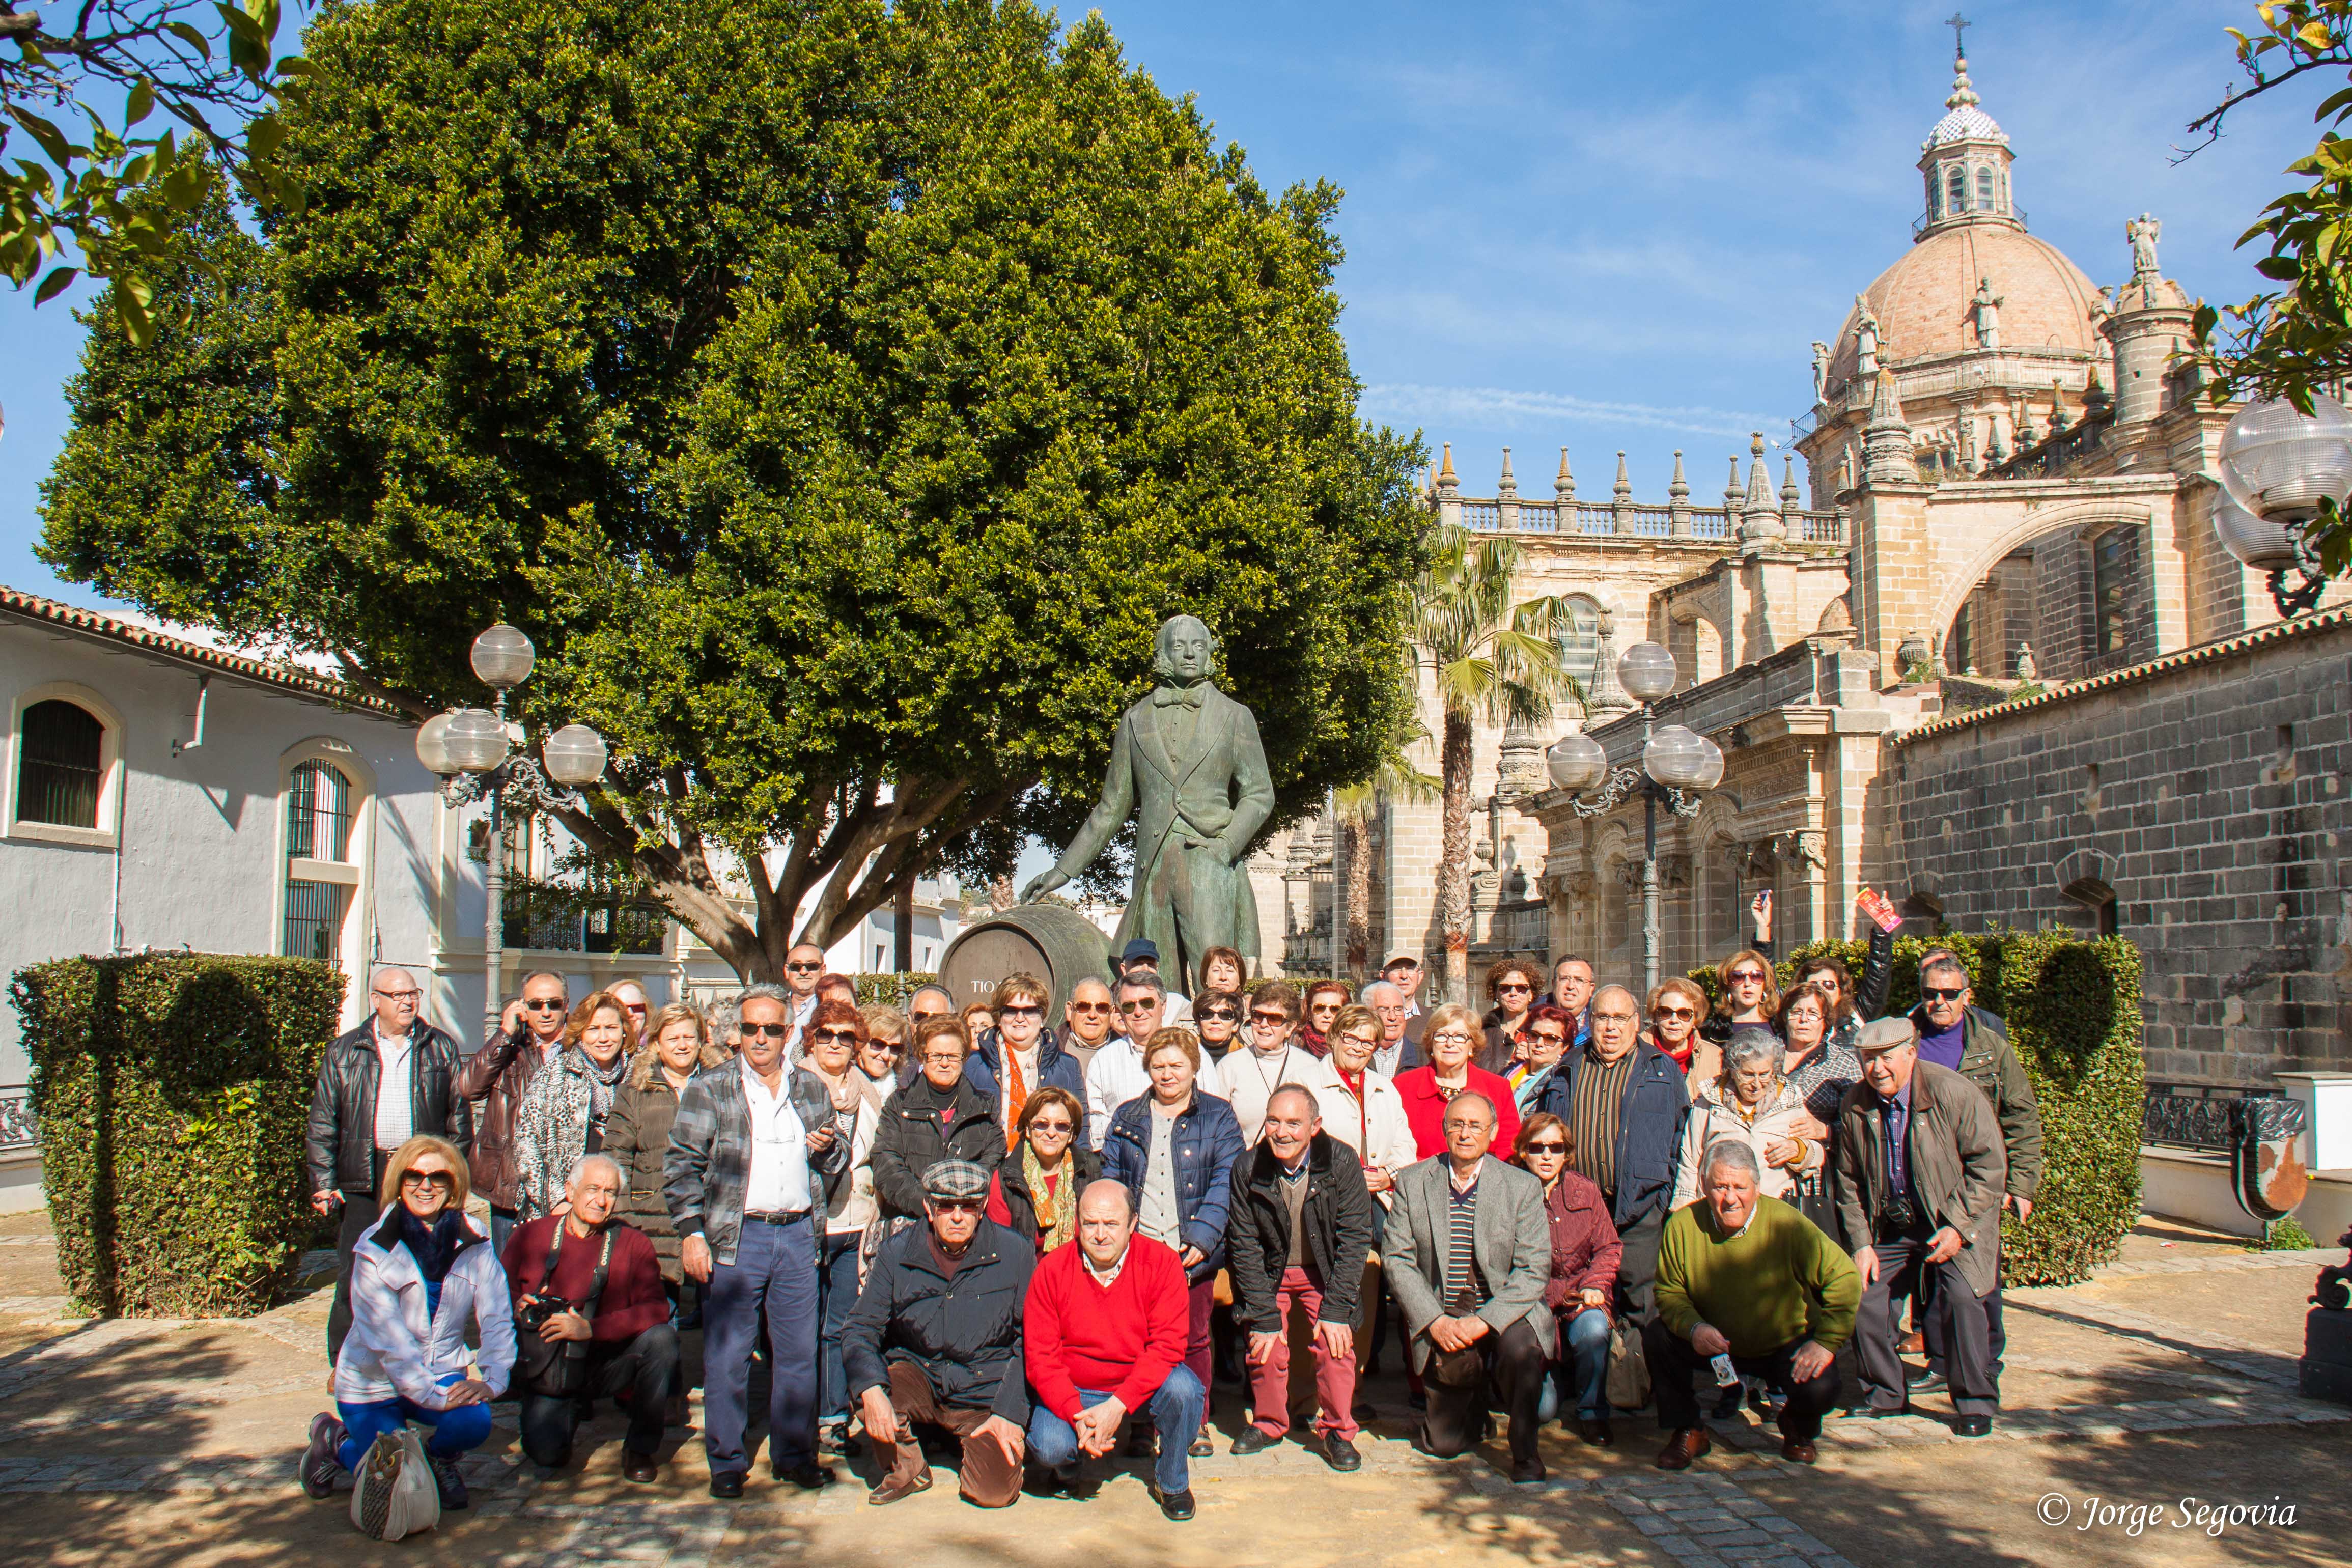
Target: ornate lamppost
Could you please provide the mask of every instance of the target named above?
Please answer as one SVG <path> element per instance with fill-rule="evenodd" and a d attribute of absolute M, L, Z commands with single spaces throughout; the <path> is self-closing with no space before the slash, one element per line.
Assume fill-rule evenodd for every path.
<path fill-rule="evenodd" d="M 2273 602 L 2281 616 L 2296 616 L 2315 606 L 2326 586 L 2326 573 L 2305 531 L 2320 514 L 2323 499 L 2333 499 L 2340 508 L 2352 497 L 2352 415 L 2332 397 L 2314 395 L 2312 415 L 2304 416 L 2284 398 L 2246 405 L 2230 422 L 2218 444 L 2217 468 L 2224 497 L 2216 501 L 2213 527 L 2225 550 L 2243 565 L 2265 573 Z"/>
<path fill-rule="evenodd" d="M 567 724 L 546 737 L 541 753 L 544 768 L 525 749 L 509 756 L 509 743 L 526 739 L 519 725 L 510 730 L 506 716 L 508 693 L 529 679 L 535 665 L 535 649 L 525 633 L 501 622 L 480 634 L 472 646 L 470 662 L 475 674 L 496 693 L 492 709 L 461 708 L 429 719 L 418 731 L 415 747 L 421 762 L 442 779 L 441 796 L 454 807 L 486 799 L 488 804 L 485 932 L 486 1030 L 494 1031 L 499 1024 L 503 948 L 504 811 L 509 791 L 526 810 L 585 809 L 578 790 L 596 784 L 604 774 L 608 753 L 604 739 L 586 724 Z"/>
<path fill-rule="evenodd" d="M 1644 996 L 1658 984 L 1660 927 L 1657 864 L 1657 808 L 1662 805 L 1679 816 L 1694 816 L 1699 808 L 1699 794 L 1721 782 L 1725 761 L 1719 749 L 1704 736 L 1682 725 L 1654 726 L 1654 703 L 1672 691 L 1677 674 L 1670 651 L 1653 641 L 1630 646 L 1616 666 L 1622 689 L 1640 705 L 1643 743 L 1641 768 L 1627 766 L 1610 773 L 1605 748 L 1581 732 L 1565 736 L 1549 750 L 1547 765 L 1553 784 L 1575 797 L 1600 784 L 1593 798 L 1570 801 L 1578 816 L 1589 818 L 1609 812 L 1639 790 L 1644 805 L 1644 847 L 1642 871 Z"/>

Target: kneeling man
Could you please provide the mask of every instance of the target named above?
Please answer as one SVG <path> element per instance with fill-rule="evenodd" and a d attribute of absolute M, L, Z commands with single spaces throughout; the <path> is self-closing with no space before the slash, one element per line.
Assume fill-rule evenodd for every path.
<path fill-rule="evenodd" d="M 844 1331 L 842 1351 L 850 1394 L 862 1401 L 865 1426 L 884 1472 L 867 1500 L 885 1505 L 930 1487 L 930 1473 L 915 1429 L 919 1424 L 944 1428 L 963 1443 L 959 1488 L 965 1500 L 986 1509 L 1009 1506 L 1020 1489 L 1028 1412 L 1022 1343 L 1024 1303 L 1035 1263 L 1028 1239 L 982 1218 L 990 1174 L 975 1163 L 947 1159 L 922 1173 L 926 1225 L 901 1232 L 882 1245 Z"/>
<path fill-rule="evenodd" d="M 1136 1233 L 1136 1217 L 1124 1183 L 1106 1178 L 1090 1183 L 1078 1196 L 1076 1246 L 1056 1248 L 1037 1264 L 1026 1306 L 1024 1330 L 1026 1371 L 1036 1402 L 1028 1434 L 1032 1457 L 1065 1490 L 1076 1491 L 1082 1458 L 1110 1453 L 1121 1421 L 1129 1412 L 1144 1411 L 1160 1434 L 1200 1432 L 1207 1393 L 1184 1363 L 1190 1334 L 1190 1296 L 1184 1265 L 1173 1248 Z M 1168 1518 L 1181 1521 L 1194 1516 L 1185 1442 L 1160 1442 L 1151 1495 Z"/>
<path fill-rule="evenodd" d="M 1702 1152 L 1699 1175 L 1702 1200 L 1674 1212 L 1663 1231 L 1654 1296 L 1659 1314 L 1643 1330 L 1661 1426 L 1671 1436 L 1655 1462 L 1660 1468 L 1683 1469 L 1712 1447 L 1693 1390 L 1693 1378 L 1727 1356 L 1734 1372 L 1760 1377 L 1789 1394 L 1779 1419 L 1784 1458 L 1811 1464 L 1823 1415 L 1837 1399 L 1840 1384 L 1833 1355 L 1853 1333 L 1862 1281 L 1851 1259 L 1796 1208 L 1758 1192 L 1760 1170 L 1752 1146 L 1727 1137 Z M 1727 1384 L 1717 1369 L 1708 1381 Z"/>

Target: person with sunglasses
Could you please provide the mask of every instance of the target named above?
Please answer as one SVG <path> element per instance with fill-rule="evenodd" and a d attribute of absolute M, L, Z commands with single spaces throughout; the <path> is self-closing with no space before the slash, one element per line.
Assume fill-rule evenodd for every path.
<path fill-rule="evenodd" d="M 564 1048 L 552 1067 L 536 1076 L 516 1115 L 512 1159 L 516 1173 L 518 1212 L 524 1222 L 560 1210 L 571 1165 L 581 1154 L 600 1152 L 605 1124 L 638 1043 L 627 1012 L 606 992 L 597 992 L 587 997 L 572 1014 L 563 1038 Z"/>
<path fill-rule="evenodd" d="M 989 1218 L 1032 1240 L 1040 1257 L 1065 1245 L 1076 1237 L 1077 1193 L 1101 1174 L 1101 1159 L 1083 1142 L 1083 1103 L 1069 1091 L 1050 1085 L 1030 1096 L 1020 1123 L 1021 1142 L 997 1171 L 990 1196 Z"/>
<path fill-rule="evenodd" d="M 299 1473 L 306 1490 L 316 1500 L 331 1496 L 339 1469 L 377 1486 L 398 1474 L 398 1461 L 368 1463 L 376 1440 L 415 1423 L 432 1429 L 424 1445 L 444 1510 L 467 1508 L 469 1496 L 457 1466 L 459 1457 L 487 1441 L 492 1431 L 490 1403 L 506 1391 L 517 1348 L 506 1279 L 497 1254 L 464 1212 L 470 1189 L 464 1158 L 448 1141 L 423 1134 L 405 1141 L 389 1158 L 378 1200 L 383 1218 L 354 1247 L 352 1326 L 332 1369 L 335 1412 L 314 1416 Z"/>
<path fill-rule="evenodd" d="M 1645 1007 L 1649 1021 L 1643 1037 L 1677 1064 L 1695 1094 L 1699 1086 L 1711 1079 L 1719 1068 L 1720 1047 L 1699 1033 L 1701 1023 L 1708 1014 L 1708 999 L 1696 983 L 1680 975 L 1662 981 L 1651 993 Z"/>
<path fill-rule="evenodd" d="M 821 994 L 816 1011 L 801 1034 L 801 1062 L 825 1088 L 835 1137 L 848 1141 L 851 1149 L 847 1179 L 829 1185 L 819 1257 L 822 1332 L 820 1360 L 819 1452 L 844 1452 L 853 1394 L 846 1379 L 839 1336 L 859 1293 L 859 1246 L 878 1211 L 869 1158 L 879 1126 L 879 1112 L 862 1090 L 855 1058 L 864 1041 L 865 1025 L 855 1004 Z"/>
<path fill-rule="evenodd" d="M 1717 969 L 1719 994 L 1711 1016 L 1701 1028 L 1705 1038 L 1719 1046 L 1727 1041 L 1734 1027 L 1745 1024 L 1769 1026 L 1778 1010 L 1780 998 L 1772 962 L 1758 950 L 1744 949 L 1723 960 Z M 1764 903 L 1769 920 L 1769 892 L 1757 895 Z"/>
<path fill-rule="evenodd" d="M 858 1009 L 866 1034 L 856 1056 L 859 1090 L 878 1113 L 887 1100 L 900 1086 L 899 1072 L 910 1024 L 907 1016 L 896 1008 L 881 1004 L 871 1004 Z"/>
<path fill-rule="evenodd" d="M 459 1068 L 455 1092 L 478 1107 L 468 1158 L 472 1188 L 489 1205 L 492 1245 L 501 1252 L 518 1219 L 518 1174 L 512 1153 L 516 1118 L 534 1079 L 561 1053 L 570 1009 L 565 979 L 551 971 L 538 971 L 525 976 L 520 999 L 510 1006 L 499 1031 Z"/>
<path fill-rule="evenodd" d="M 1552 1259 L 1544 1300 L 1555 1317 L 1557 1347 L 1536 1417 L 1546 1422 L 1573 1407 L 1579 1436 L 1596 1447 L 1612 1447 L 1614 1436 L 1604 1384 L 1622 1245 L 1599 1188 L 1570 1165 L 1571 1133 L 1559 1117 L 1538 1111 L 1523 1123 L 1514 1148 L 1515 1163 L 1543 1182 Z M 1566 1019 L 1565 1009 L 1547 1008 Z"/>
<path fill-rule="evenodd" d="M 1095 1057 L 1113 1037 L 1117 1010 L 1111 989 L 1104 980 L 1090 975 L 1075 982 L 1063 1009 L 1066 1030 L 1060 1038 L 1066 1055 L 1075 1062 L 1083 1079 Z"/>
<path fill-rule="evenodd" d="M 971 1040 L 962 1020 L 953 1016 L 936 1016 L 917 1024 L 914 1031 L 917 1076 L 885 1105 L 872 1155 L 876 1195 L 885 1230 L 893 1234 L 920 1220 L 925 1204 L 920 1173 L 943 1159 L 963 1160 L 992 1173 L 1004 1160 L 1007 1143 L 992 1100 L 981 1094 L 964 1073 Z"/>
<path fill-rule="evenodd" d="M 1066 1054 L 1055 1031 L 1045 1026 L 1051 990 L 1034 975 L 1018 972 L 1000 982 L 991 1000 L 995 1026 L 977 1036 L 975 1047 L 965 1064 L 965 1076 L 974 1090 L 992 1105 L 1010 1148 L 1018 1144 L 1022 1113 L 1028 1097 L 1043 1087 L 1055 1087 L 1082 1096 L 1086 1084 L 1079 1064 Z"/>
<path fill-rule="evenodd" d="M 1247 1003 L 1252 1028 L 1250 1046 L 1224 1055 L 1223 1066 L 1231 1092 L 1230 1102 L 1246 1149 L 1257 1145 L 1268 1102 L 1275 1090 L 1288 1083 L 1311 1085 L 1323 1077 L 1322 1062 L 1290 1038 L 1300 1011 L 1296 991 L 1284 982 L 1268 981 L 1257 987 Z M 1195 1019 L 1205 1024 L 1205 1014 L 1225 1007 L 1224 1000 L 1211 995 L 1196 1002 Z"/>
<path fill-rule="evenodd" d="M 1087 1071 L 1087 1138 L 1098 1152 L 1102 1151 L 1111 1121 L 1121 1106 L 1150 1092 L 1151 1078 L 1146 1068 L 1143 1046 L 1163 1028 L 1169 994 L 1158 974 L 1148 968 L 1137 968 L 1120 978 L 1114 989 L 1121 1033 L 1095 1056 Z M 1202 1093 L 1223 1100 L 1230 1095 L 1226 1081 L 1218 1063 L 1204 1057 L 1198 1064 L 1195 1083 Z"/>
<path fill-rule="evenodd" d="M 418 1133 L 445 1138 L 460 1150 L 473 1142 L 472 1108 L 455 1088 L 461 1059 L 454 1039 L 419 1018 L 420 988 L 408 971 L 389 966 L 376 972 L 369 986 L 373 1015 L 367 1022 L 331 1042 L 322 1058 L 306 1128 L 305 1153 L 312 1208 L 321 1215 L 341 1209 L 337 1243 L 340 1268 L 326 1331 L 331 1361 L 338 1354 L 352 1322 L 351 1282 L 354 1247 L 379 1217 L 383 1170 L 392 1153 Z"/>
<path fill-rule="evenodd" d="M 784 984 L 793 1006 L 792 1022 L 796 1030 L 804 1027 L 814 1015 L 819 983 L 824 973 L 825 959 L 823 950 L 811 943 L 800 943 L 788 950 L 784 965 Z"/>
<path fill-rule="evenodd" d="M 1483 1047 L 1475 1059 L 1480 1068 L 1498 1076 L 1507 1071 L 1516 1058 L 1517 1039 L 1541 987 L 1537 968 L 1516 960 L 1506 960 L 1494 964 L 1486 973 L 1486 985 L 1492 1006 L 1481 1020 L 1485 1034 Z"/>
<path fill-rule="evenodd" d="M 1205 988 L 1194 1000 L 1192 1025 L 1201 1041 L 1204 1055 L 1220 1061 L 1242 1048 L 1244 1036 L 1245 1005 L 1238 992 Z"/>
<path fill-rule="evenodd" d="M 1304 996 L 1305 1018 L 1298 1030 L 1297 1042 L 1300 1047 L 1319 1058 L 1329 1055 L 1327 1035 L 1340 1010 L 1354 1005 L 1354 992 L 1347 983 L 1334 979 L 1314 981 L 1307 986 Z"/>
<path fill-rule="evenodd" d="M 607 994 L 619 1004 L 627 1015 L 636 1037 L 642 1042 L 651 1038 L 646 1031 L 652 1010 L 648 994 L 644 985 L 635 980 L 624 979 L 605 987 Z"/>
<path fill-rule="evenodd" d="M 1509 1086 L 1523 1121 L 1539 1105 L 1545 1088 L 1569 1047 L 1576 1025 L 1568 1011 L 1549 1004 L 1538 1004 L 1528 1013 L 1515 1039 L 1514 1056 L 1503 1076 Z"/>
<path fill-rule="evenodd" d="M 745 1442 L 751 1359 L 763 1321 L 770 1348 L 769 1450 L 776 1478 L 810 1491 L 831 1484 L 833 1472 L 816 1462 L 819 1296 L 816 1216 L 848 1168 L 851 1148 L 835 1131 L 833 1106 L 823 1084 L 787 1060 L 793 1004 L 778 988 L 755 984 L 740 1000 L 743 1052 L 733 1065 L 696 1075 L 680 1097 L 665 1167 L 665 1198 L 681 1241 L 681 1264 L 688 1277 L 708 1287 L 704 1317 L 705 1439 L 712 1497 L 740 1499 L 751 1461 Z"/>
<path fill-rule="evenodd" d="M 1031 1410 L 1024 1362 L 1024 1310 L 1037 1257 L 1023 1237 L 983 1216 L 992 1173 L 970 1163 L 947 1159 L 923 1171 L 924 1222 L 884 1242 L 841 1336 L 843 1357 L 881 1474 L 867 1502 L 887 1506 L 932 1485 L 920 1429 L 939 1430 L 961 1442 L 960 1491 L 964 1500 L 989 1510 L 1010 1506 L 1019 1495 Z"/>

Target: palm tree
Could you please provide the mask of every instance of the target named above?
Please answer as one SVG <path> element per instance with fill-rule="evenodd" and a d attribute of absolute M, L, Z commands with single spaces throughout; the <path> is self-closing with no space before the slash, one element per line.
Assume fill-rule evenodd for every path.
<path fill-rule="evenodd" d="M 1514 603 L 1518 552 L 1516 541 L 1502 535 L 1475 536 L 1461 528 L 1441 526 L 1433 533 L 1430 561 L 1413 587 L 1411 634 L 1420 657 L 1433 671 L 1444 724 L 1441 755 L 1442 834 L 1438 884 L 1440 921 L 1444 948 L 1444 995 L 1467 1004 L 1470 903 L 1469 823 L 1474 728 L 1479 722 L 1548 727 L 1559 697 L 1582 694 L 1565 668 L 1556 633 L 1566 626 L 1566 606 L 1553 595 Z"/>
<path fill-rule="evenodd" d="M 1411 762 L 1409 749 L 1431 737 L 1408 707 L 1371 779 L 1335 792 L 1332 810 L 1339 837 L 1339 852 L 1346 869 L 1344 894 L 1346 973 L 1360 979 L 1368 973 L 1370 892 L 1370 826 L 1383 805 L 1393 803 L 1424 804 L 1439 795 L 1440 780 L 1420 772 Z"/>

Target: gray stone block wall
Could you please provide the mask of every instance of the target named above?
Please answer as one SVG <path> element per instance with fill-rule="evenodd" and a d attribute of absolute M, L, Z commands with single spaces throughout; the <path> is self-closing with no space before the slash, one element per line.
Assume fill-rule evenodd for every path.
<path fill-rule="evenodd" d="M 2144 955 L 2147 1067 L 2151 1080 L 2221 1085 L 2265 1085 L 2275 1071 L 2352 1069 L 2352 1015 L 2337 978 L 2352 960 L 2352 626 L 2336 626 L 2221 656 L 2068 700 L 1989 718 L 1895 745 L 1879 782 L 1908 892 L 1933 897 L 1955 928 L 2063 925 L 2095 931 L 2097 889 L 2113 889 L 2117 928 Z"/>

